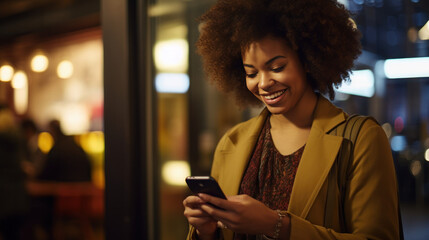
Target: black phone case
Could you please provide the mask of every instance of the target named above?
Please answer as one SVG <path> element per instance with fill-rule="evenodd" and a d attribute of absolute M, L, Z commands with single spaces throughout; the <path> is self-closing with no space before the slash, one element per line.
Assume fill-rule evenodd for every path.
<path fill-rule="evenodd" d="M 219 198 L 226 199 L 226 197 L 215 179 L 209 176 L 192 176 L 186 178 L 186 182 L 191 191 L 195 194 L 202 193 L 208 194 Z"/>

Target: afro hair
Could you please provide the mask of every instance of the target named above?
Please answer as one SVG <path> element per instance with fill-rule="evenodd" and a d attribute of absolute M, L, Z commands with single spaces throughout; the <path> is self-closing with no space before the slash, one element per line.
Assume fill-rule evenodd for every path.
<path fill-rule="evenodd" d="M 214 83 L 221 91 L 233 94 L 238 104 L 242 106 L 259 104 L 261 102 L 246 88 L 245 75 L 242 60 L 242 51 L 248 48 L 251 43 L 260 40 L 269 35 L 282 38 L 296 51 L 302 63 L 308 71 L 307 78 L 314 90 L 327 95 L 333 100 L 335 94 L 334 87 L 339 87 L 344 80 L 349 81 L 349 74 L 355 60 L 361 52 L 360 34 L 350 17 L 350 14 L 343 5 L 334 0 L 218 0 L 200 19 L 201 24 L 200 35 L 196 45 L 198 52 L 202 57 L 204 69 L 210 81 Z"/>

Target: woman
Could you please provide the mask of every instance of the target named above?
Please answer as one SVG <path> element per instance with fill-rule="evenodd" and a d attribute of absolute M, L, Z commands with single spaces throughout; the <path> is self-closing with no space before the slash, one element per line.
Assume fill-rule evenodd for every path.
<path fill-rule="evenodd" d="M 229 198 L 225 200 L 202 194 L 187 197 L 183 202 L 185 209 L 184 214 L 191 225 L 188 239 L 399 239 L 399 226 L 396 181 L 392 157 L 387 139 L 381 127 L 374 120 L 365 121 L 354 144 L 352 161 L 346 172 L 345 190 L 337 188 L 334 192 L 328 191 L 329 179 L 337 179 L 337 172 L 332 170 L 344 142 L 343 137 L 328 134 L 347 120 L 348 115 L 331 103 L 320 94 L 328 94 L 330 98 L 334 98 L 334 88 L 347 79 L 354 60 L 360 52 L 359 34 L 344 7 L 333 0 L 220 0 L 201 18 L 202 30 L 197 46 L 203 58 L 205 69 L 211 80 L 217 83 L 220 89 L 234 94 L 240 105 L 263 103 L 265 108 L 259 116 L 238 125 L 228 131 L 220 141 L 216 150 L 211 173 Z M 327 224 L 327 215 L 334 216 L 331 223 Z M 327 205 L 335 207 L 327 209 Z"/>

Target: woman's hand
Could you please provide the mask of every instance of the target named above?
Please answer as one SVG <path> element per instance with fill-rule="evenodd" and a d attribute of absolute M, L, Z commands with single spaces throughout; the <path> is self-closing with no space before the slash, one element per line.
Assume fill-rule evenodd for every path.
<path fill-rule="evenodd" d="M 214 219 L 219 221 L 228 228 L 236 232 L 251 234 L 264 234 L 270 236 L 274 233 L 275 227 L 278 220 L 278 215 L 276 211 L 269 208 L 259 201 L 247 195 L 228 196 L 228 200 L 218 198 L 205 194 L 199 194 L 199 196 L 204 202 L 208 202 L 219 207 L 220 209 L 214 207 L 207 204 L 201 205 L 201 209 Z"/>
<path fill-rule="evenodd" d="M 190 224 L 196 228 L 199 239 L 214 239 L 215 234 L 217 226 L 217 220 L 213 219 L 211 216 L 201 209 L 201 205 L 207 203 L 197 196 L 188 196 L 183 202 L 184 208 L 185 206 L 184 214 Z"/>

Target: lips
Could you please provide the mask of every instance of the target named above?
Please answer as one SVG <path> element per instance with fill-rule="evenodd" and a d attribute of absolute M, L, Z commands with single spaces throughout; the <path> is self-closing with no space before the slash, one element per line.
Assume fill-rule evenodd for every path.
<path fill-rule="evenodd" d="M 267 100 L 273 100 L 277 98 L 283 94 L 287 89 L 283 89 L 283 90 L 278 91 L 268 95 L 263 95 L 263 97 Z"/>

